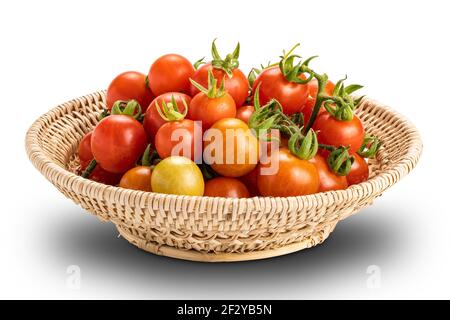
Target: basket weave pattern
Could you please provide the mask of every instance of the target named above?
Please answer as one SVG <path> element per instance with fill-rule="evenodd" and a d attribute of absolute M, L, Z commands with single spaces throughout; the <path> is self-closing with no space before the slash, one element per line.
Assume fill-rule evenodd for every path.
<path fill-rule="evenodd" d="M 422 148 L 422 144 L 416 128 L 401 116 L 389 108 L 366 98 L 357 111 L 369 133 L 377 135 L 383 142 L 376 158 L 370 162 L 370 179 L 366 182 L 341 190 L 305 196 L 284 198 L 258 197 L 247 199 L 234 199 L 169 195 L 129 190 L 101 184 L 82 178 L 74 173 L 71 165 L 80 140 L 87 132 L 91 131 L 98 121 L 98 116 L 105 104 L 105 92 L 97 92 L 60 105 L 38 119 L 29 130 L 26 137 L 26 147 L 29 158 L 38 170 L 66 196 L 100 219 L 113 222 L 123 237 L 138 247 L 151 252 L 185 259 L 207 261 L 229 261 L 255 259 L 283 254 L 317 245 L 325 240 L 333 230 L 338 222 L 372 203 L 374 199 L 408 173 L 418 161 Z"/>

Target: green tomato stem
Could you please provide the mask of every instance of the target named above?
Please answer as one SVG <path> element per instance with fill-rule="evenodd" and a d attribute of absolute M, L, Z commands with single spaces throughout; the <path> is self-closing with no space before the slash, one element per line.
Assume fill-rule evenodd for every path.
<path fill-rule="evenodd" d="M 88 178 L 91 174 L 97 165 L 97 161 L 94 159 L 93 159 L 86 168 L 83 172 L 81 176 L 84 178 Z"/>

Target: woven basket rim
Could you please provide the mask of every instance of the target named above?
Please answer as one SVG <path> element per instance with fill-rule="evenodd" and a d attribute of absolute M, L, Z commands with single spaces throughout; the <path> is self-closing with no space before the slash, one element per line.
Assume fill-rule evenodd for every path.
<path fill-rule="evenodd" d="M 423 147 L 419 132 L 415 126 L 405 117 L 393 109 L 370 98 L 365 97 L 363 102 L 369 102 L 389 113 L 399 125 L 408 130 L 408 137 L 407 150 L 401 160 L 364 182 L 342 190 L 322 192 L 308 195 L 285 197 L 258 197 L 236 199 L 219 197 L 199 196 L 175 195 L 133 190 L 107 185 L 83 178 L 62 167 L 53 161 L 40 146 L 37 137 L 40 130 L 47 124 L 46 119 L 58 119 L 66 115 L 65 105 L 78 101 L 90 98 L 95 99 L 106 91 L 98 91 L 66 102 L 41 115 L 31 126 L 26 133 L 26 149 L 28 156 L 35 166 L 47 179 L 52 180 L 64 177 L 67 184 L 78 185 L 78 190 L 94 192 L 100 196 L 106 197 L 108 193 L 119 193 L 119 199 L 124 199 L 138 198 L 142 201 L 146 201 L 147 197 L 195 200 L 201 199 L 205 201 L 220 198 L 230 202 L 237 202 L 241 203 L 252 202 L 256 199 L 265 201 L 272 200 L 294 199 L 308 203 L 314 203 L 318 198 L 329 199 L 325 195 L 347 199 L 354 196 L 355 191 L 359 194 L 366 194 L 376 192 L 381 193 L 390 185 L 396 182 L 409 173 L 417 163 Z M 385 183 L 386 179 L 390 182 Z"/>

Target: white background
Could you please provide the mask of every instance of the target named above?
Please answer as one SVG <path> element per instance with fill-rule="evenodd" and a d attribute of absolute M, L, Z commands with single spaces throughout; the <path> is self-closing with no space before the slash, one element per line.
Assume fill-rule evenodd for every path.
<path fill-rule="evenodd" d="M 450 65 L 448 1 L 169 1 L 15 1 L 0 1 L 0 43 L 1 147 L 0 298 L 433 298 L 449 298 L 450 241 L 449 178 L 449 79 Z M 138 250 L 117 237 L 117 232 L 111 224 L 103 224 L 67 199 L 40 175 L 27 159 L 24 149 L 25 132 L 35 119 L 59 103 L 106 87 L 115 75 L 129 69 L 147 72 L 152 61 L 160 55 L 171 52 L 181 53 L 193 61 L 209 55 L 210 43 L 215 36 L 220 50 L 226 53 L 233 49 L 236 41 L 242 42 L 241 66 L 246 72 L 253 66 L 276 60 L 282 49 L 301 41 L 303 55 L 321 54 L 314 67 L 327 72 L 334 80 L 348 73 L 350 81 L 365 85 L 364 93 L 393 107 L 408 117 L 420 129 L 424 143 L 424 152 L 417 168 L 370 207 L 340 224 L 326 243 L 313 249 L 265 261 L 230 264 L 200 264 L 154 256 Z M 67 267 L 75 264 L 81 268 L 81 287 L 77 291 L 67 285 Z M 372 265 L 378 266 L 381 273 L 380 287 L 367 286 L 367 268 Z"/>

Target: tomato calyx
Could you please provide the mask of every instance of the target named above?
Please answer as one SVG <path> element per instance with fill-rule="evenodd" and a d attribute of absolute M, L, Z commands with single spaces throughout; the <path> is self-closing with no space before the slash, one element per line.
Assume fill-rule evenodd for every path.
<path fill-rule="evenodd" d="M 174 121 L 179 121 L 183 120 L 186 116 L 188 111 L 188 106 L 184 98 L 181 98 L 182 102 L 183 102 L 184 108 L 183 113 L 181 113 L 176 100 L 174 96 L 172 95 L 170 103 L 166 103 L 163 99 L 162 104 L 162 109 L 160 106 L 157 100 L 155 100 L 155 105 L 158 112 L 162 119 L 169 122 Z"/>
<path fill-rule="evenodd" d="M 136 100 L 132 99 L 127 101 L 121 100 L 116 101 L 113 105 L 111 112 L 112 115 L 123 115 L 130 116 L 138 120 L 141 118 L 142 113 L 142 109 L 140 105 Z"/>
<path fill-rule="evenodd" d="M 208 70 L 208 88 L 203 87 L 203 86 L 191 78 L 190 81 L 192 84 L 194 86 L 201 92 L 205 94 L 208 98 L 213 99 L 222 97 L 227 93 L 225 89 L 225 79 L 222 80 L 221 85 L 218 89 L 217 82 L 218 84 L 218 80 L 214 77 L 212 70 Z"/>
<path fill-rule="evenodd" d="M 324 106 L 328 113 L 329 113 L 336 119 L 342 121 L 349 121 L 353 119 L 353 114 L 355 109 L 359 104 L 362 100 L 364 96 L 360 97 L 355 100 L 351 95 L 354 92 L 362 88 L 364 86 L 354 84 L 347 86 L 344 85 L 344 81 L 348 78 L 346 77 L 337 82 L 331 97 L 324 95 L 320 96 L 318 93 L 318 98 L 324 102 Z"/>
<path fill-rule="evenodd" d="M 292 153 L 299 158 L 305 160 L 309 160 L 313 158 L 317 153 L 319 144 L 318 143 L 317 136 L 312 129 L 303 137 L 301 137 L 301 130 L 297 130 L 288 140 L 288 147 L 291 153 Z"/>
<path fill-rule="evenodd" d="M 199 69 L 201 65 L 206 64 L 206 62 L 204 62 L 205 57 L 203 57 L 198 60 L 194 62 L 193 66 L 195 70 L 198 70 Z"/>
<path fill-rule="evenodd" d="M 350 148 L 341 146 L 335 149 L 331 152 L 327 158 L 328 165 L 332 170 L 336 174 L 340 176 L 346 176 L 350 171 L 352 165 L 354 161 L 354 157 L 349 155 L 348 149 Z"/>
<path fill-rule="evenodd" d="M 302 57 L 298 55 L 293 53 L 300 45 L 298 42 L 295 46 L 286 53 L 283 49 L 283 54 L 279 63 L 279 67 L 283 74 L 286 80 L 293 83 L 302 84 L 306 84 L 311 81 L 315 77 L 314 72 L 309 72 L 309 62 L 318 57 L 319 56 L 314 56 L 310 57 L 305 60 L 302 60 Z M 300 59 L 298 63 L 294 65 L 295 59 Z M 307 78 L 303 77 L 305 74 L 309 74 Z"/>
<path fill-rule="evenodd" d="M 211 52 L 213 60 L 212 59 L 211 64 L 214 68 L 223 70 L 227 75 L 231 78 L 233 74 L 232 71 L 239 67 L 239 63 L 238 59 L 240 54 L 240 43 L 238 42 L 233 52 L 226 55 L 225 59 L 222 59 L 218 51 L 215 43 L 216 39 L 214 39 L 212 43 Z"/>
<path fill-rule="evenodd" d="M 379 149 L 382 143 L 380 139 L 377 137 L 373 135 L 368 135 L 366 134 L 362 145 L 360 149 L 357 152 L 361 157 L 366 158 L 371 158 L 375 156 Z"/>
<path fill-rule="evenodd" d="M 249 121 L 249 127 L 253 129 L 259 139 L 269 141 L 272 139 L 279 139 L 268 135 L 268 130 L 274 129 L 278 130 L 289 137 L 288 146 L 290 152 L 299 158 L 304 160 L 308 160 L 312 158 L 316 155 L 319 146 L 317 136 L 317 134 L 311 129 L 304 135 L 302 131 L 303 128 L 298 126 L 294 120 L 282 112 L 282 107 L 278 101 L 273 98 L 269 103 L 262 107 L 256 108 Z"/>
<path fill-rule="evenodd" d="M 159 158 L 159 156 L 156 150 L 153 150 L 152 152 L 152 145 L 150 144 L 148 144 L 141 158 L 141 160 L 140 162 L 142 166 L 146 166 L 150 167 L 154 166 Z"/>

